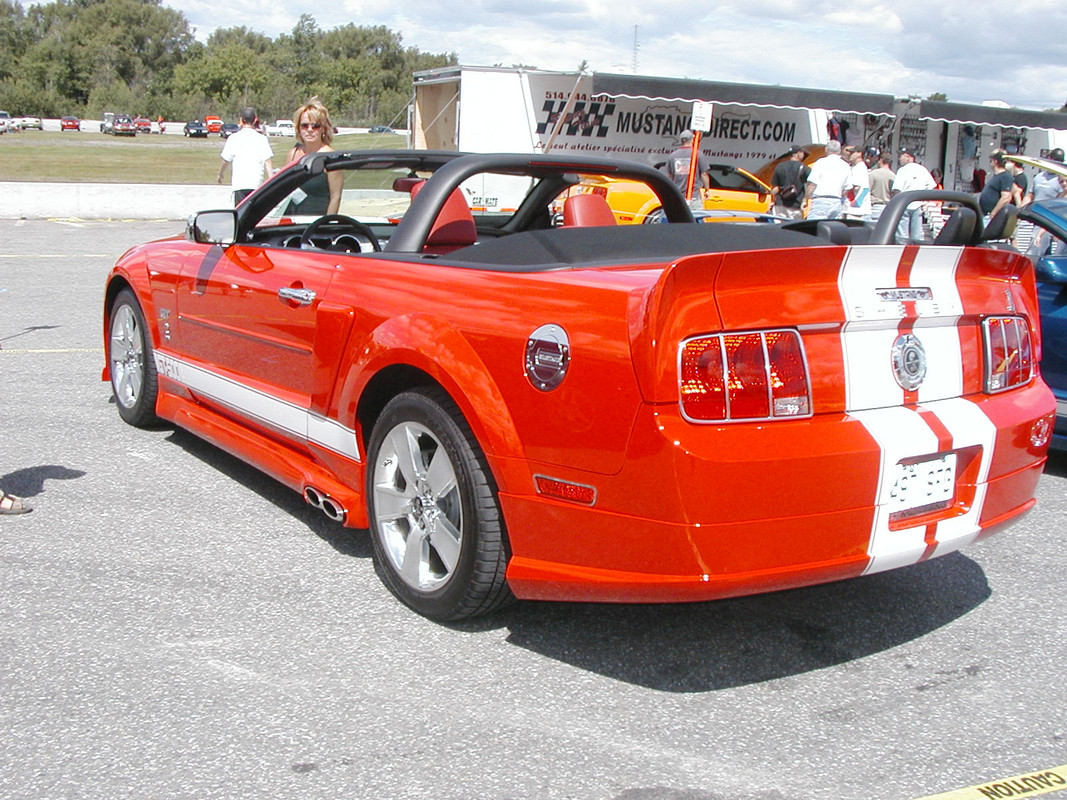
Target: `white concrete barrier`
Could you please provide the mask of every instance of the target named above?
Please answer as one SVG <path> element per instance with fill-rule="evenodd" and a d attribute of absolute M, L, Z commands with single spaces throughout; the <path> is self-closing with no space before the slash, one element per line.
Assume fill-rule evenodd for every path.
<path fill-rule="evenodd" d="M 0 219 L 46 219 L 51 218 L 76 219 L 186 219 L 189 214 L 201 210 L 232 207 L 232 193 L 229 185 L 186 185 L 0 182 Z"/>

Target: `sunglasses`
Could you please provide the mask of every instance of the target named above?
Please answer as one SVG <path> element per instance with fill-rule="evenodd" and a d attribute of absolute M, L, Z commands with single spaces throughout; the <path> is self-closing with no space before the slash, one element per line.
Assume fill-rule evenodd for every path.
<path fill-rule="evenodd" d="M 320 123 L 301 123 L 300 128 L 304 130 L 319 130 L 324 126 Z"/>

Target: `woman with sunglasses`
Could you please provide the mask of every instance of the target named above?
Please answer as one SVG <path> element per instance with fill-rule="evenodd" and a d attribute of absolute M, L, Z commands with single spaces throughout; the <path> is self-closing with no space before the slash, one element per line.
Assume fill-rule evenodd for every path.
<path fill-rule="evenodd" d="M 331 144 L 334 130 L 326 108 L 316 96 L 295 111 L 293 118 L 296 129 L 297 142 L 288 154 L 286 166 L 312 153 L 333 151 Z M 286 215 L 320 215 L 337 213 L 340 203 L 344 180 L 343 171 L 334 171 L 321 174 L 304 183 L 286 208 Z"/>

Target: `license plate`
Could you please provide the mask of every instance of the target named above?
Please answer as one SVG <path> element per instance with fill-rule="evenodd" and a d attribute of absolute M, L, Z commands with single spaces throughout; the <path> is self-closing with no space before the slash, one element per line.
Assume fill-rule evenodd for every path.
<path fill-rule="evenodd" d="M 895 468 L 896 473 L 894 485 L 890 493 L 889 507 L 890 513 L 904 516 L 911 515 L 949 506 L 954 498 L 957 455 L 953 452 L 937 458 L 904 464 L 897 464 Z"/>

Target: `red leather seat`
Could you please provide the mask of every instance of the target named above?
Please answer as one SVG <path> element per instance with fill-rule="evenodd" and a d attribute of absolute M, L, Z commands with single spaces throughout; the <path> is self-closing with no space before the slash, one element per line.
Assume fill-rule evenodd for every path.
<path fill-rule="evenodd" d="M 423 249 L 424 253 L 442 254 L 474 244 L 477 240 L 476 226 L 468 204 L 461 190 L 457 187 L 448 197 L 434 223 Z M 417 196 L 425 182 L 423 181 L 412 186 L 411 191 L 412 198 Z"/>
<path fill-rule="evenodd" d="M 563 210 L 563 227 L 581 227 L 612 226 L 618 224 L 606 200 L 602 195 L 593 193 L 573 195 L 565 200 Z"/>

